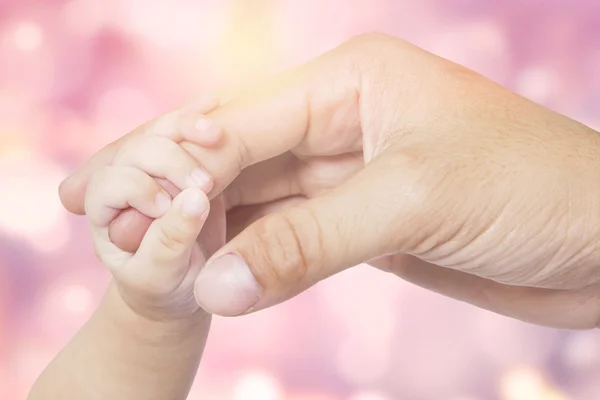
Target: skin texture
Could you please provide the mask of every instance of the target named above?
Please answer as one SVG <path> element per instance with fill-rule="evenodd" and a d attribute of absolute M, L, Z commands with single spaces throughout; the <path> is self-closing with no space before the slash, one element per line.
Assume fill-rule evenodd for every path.
<path fill-rule="evenodd" d="M 196 298 L 205 310 L 222 315 L 237 315 L 272 306 L 347 268 L 365 262 L 430 290 L 521 320 L 554 327 L 581 329 L 597 327 L 600 316 L 599 266 L 600 212 L 600 135 L 592 129 L 523 98 L 473 72 L 396 38 L 372 33 L 351 40 L 319 58 L 241 93 L 206 116 L 223 130 L 222 141 L 204 145 L 202 132 L 189 132 L 181 146 L 196 158 L 213 179 L 209 198 L 224 194 L 230 241 L 211 258 L 196 280 Z M 93 172 L 110 162 L 121 147 L 157 124 L 176 130 L 185 122 L 159 118 L 103 149 L 62 184 L 60 192 L 64 206 L 74 213 L 83 213 L 83 194 Z M 132 212 L 111 225 L 111 237 L 120 248 L 135 249 L 151 220 Z"/>
<path fill-rule="evenodd" d="M 122 146 L 110 165 L 99 168 L 92 174 L 85 195 L 85 206 L 97 255 L 111 272 L 114 278 L 99 307 L 89 320 L 39 377 L 28 396 L 29 400 L 112 399 L 186 399 L 195 376 L 210 328 L 211 316 L 199 307 L 194 298 L 194 281 L 207 258 L 225 243 L 225 207 L 221 196 L 211 202 L 195 182 L 184 179 L 198 164 L 178 144 L 178 134 L 163 135 L 159 132 L 148 131 L 129 146 Z M 109 225 L 124 212 L 129 213 L 133 211 L 153 221 L 142 234 L 140 247 L 130 254 L 116 247 L 108 236 Z M 146 162 L 157 158 L 168 162 L 162 164 Z M 211 110 L 208 105 L 196 111 Z M 156 194 L 165 196 L 159 202 Z M 173 180 L 158 179 L 167 176 Z"/>

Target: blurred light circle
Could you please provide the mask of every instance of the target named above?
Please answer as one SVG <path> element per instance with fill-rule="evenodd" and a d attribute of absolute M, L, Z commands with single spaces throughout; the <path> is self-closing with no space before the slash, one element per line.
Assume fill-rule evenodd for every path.
<path fill-rule="evenodd" d="M 544 400 L 543 396 L 547 389 L 545 380 L 540 372 L 530 367 L 518 367 L 507 372 L 501 379 L 501 400 Z"/>
<path fill-rule="evenodd" d="M 265 372 L 257 371 L 252 371 L 244 374 L 235 385 L 233 400 L 282 400 L 283 396 L 282 389 L 275 377 Z"/>
<path fill-rule="evenodd" d="M 35 243 L 35 241 L 50 237 L 54 232 L 54 228 L 64 222 L 66 214 L 58 197 L 57 188 L 65 174 L 59 166 L 34 160 L 29 160 L 27 164 L 12 163 L 5 165 L 0 165 L 0 180 L 8 190 L 4 190 L 0 202 L 0 229 L 4 230 L 13 235 L 25 238 Z"/>
<path fill-rule="evenodd" d="M 25 21 L 16 25 L 13 36 L 16 47 L 21 50 L 27 52 L 31 52 L 37 50 L 42 46 L 44 39 L 44 35 L 42 29 L 37 23 L 30 21 Z"/>
<path fill-rule="evenodd" d="M 76 285 L 70 285 L 63 289 L 62 294 L 65 310 L 73 314 L 85 314 L 91 310 L 93 297 L 91 292 L 86 286 L 74 284 Z"/>
<path fill-rule="evenodd" d="M 556 95 L 559 89 L 560 79 L 559 73 L 551 67 L 545 66 L 530 66 L 520 71 L 516 81 L 515 90 L 521 95 L 537 102 L 544 103 L 548 101 Z"/>
<path fill-rule="evenodd" d="M 40 336 L 52 343 L 63 345 L 81 326 L 90 315 L 98 302 L 97 298 L 92 290 L 99 294 L 105 291 L 105 284 L 101 290 L 97 290 L 93 284 L 86 288 L 87 280 L 91 280 L 97 274 L 93 274 L 91 278 L 85 279 L 81 277 L 68 276 L 64 278 L 54 278 L 45 283 L 42 295 L 36 296 L 36 302 L 30 308 L 30 330 L 41 332 Z M 96 278 L 97 281 L 102 281 Z"/>
<path fill-rule="evenodd" d="M 70 227 L 63 218 L 55 223 L 49 232 L 41 231 L 39 235 L 34 235 L 30 237 L 30 245 L 38 251 L 42 253 L 53 253 L 58 252 L 64 248 L 68 243 L 71 237 L 70 234 Z"/>

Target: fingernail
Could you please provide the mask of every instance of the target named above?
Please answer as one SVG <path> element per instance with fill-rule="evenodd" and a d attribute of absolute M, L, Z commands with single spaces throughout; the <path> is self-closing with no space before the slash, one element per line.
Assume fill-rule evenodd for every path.
<path fill-rule="evenodd" d="M 184 215 L 188 217 L 195 218 L 200 217 L 206 211 L 207 207 L 207 203 L 206 199 L 202 195 L 202 194 L 194 190 L 189 190 L 184 193 L 184 197 L 181 204 L 181 209 Z"/>
<path fill-rule="evenodd" d="M 212 121 L 205 118 L 201 118 L 195 122 L 193 129 L 186 137 L 187 139 L 204 144 L 211 144 L 215 143 L 219 141 L 221 137 L 221 130 L 219 126 Z"/>
<path fill-rule="evenodd" d="M 200 168 L 195 168 L 192 172 L 189 179 L 191 186 L 200 188 L 205 191 L 209 191 L 212 187 L 212 179 L 207 172 Z"/>
<path fill-rule="evenodd" d="M 161 192 L 158 192 L 156 196 L 155 201 L 157 206 L 161 212 L 165 213 L 170 209 L 171 205 L 171 197 L 165 193 Z"/>
<path fill-rule="evenodd" d="M 195 294 L 198 304 L 209 313 L 225 316 L 233 316 L 243 314 L 258 302 L 261 290 L 245 261 L 237 254 L 230 253 L 207 263 L 198 276 L 195 285 Z"/>

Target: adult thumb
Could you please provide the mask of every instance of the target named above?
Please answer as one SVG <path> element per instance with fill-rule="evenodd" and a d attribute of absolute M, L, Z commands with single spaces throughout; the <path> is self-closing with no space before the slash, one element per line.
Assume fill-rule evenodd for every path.
<path fill-rule="evenodd" d="M 345 269 L 390 252 L 397 247 L 398 219 L 402 219 L 400 210 L 404 209 L 400 203 L 396 205 L 400 186 L 385 162 L 378 159 L 342 185 L 324 195 L 307 201 L 293 207 L 272 213 L 251 224 L 210 259 L 197 278 L 195 286 L 195 295 L 200 306 L 210 313 L 226 316 L 234 316 L 265 308 L 291 298 L 319 281 Z"/>

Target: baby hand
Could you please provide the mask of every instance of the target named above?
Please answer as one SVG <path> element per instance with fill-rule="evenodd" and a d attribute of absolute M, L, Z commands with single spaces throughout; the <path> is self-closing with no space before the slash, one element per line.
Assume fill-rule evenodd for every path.
<path fill-rule="evenodd" d="M 102 262 L 110 269 L 122 297 L 132 310 L 141 316 L 154 320 L 170 320 L 190 317 L 200 311 L 193 294 L 194 282 L 207 257 L 207 247 L 224 244 L 225 208 L 219 199 L 213 201 L 213 210 L 209 213 L 211 204 L 202 189 L 206 190 L 207 179 L 197 161 L 174 141 L 167 137 L 149 134 L 140 136 L 123 147 L 115 159 L 113 165 L 102 169 L 94 174 L 87 189 L 85 203 L 85 210 L 90 222 L 95 251 Z M 154 219 L 135 254 L 124 251 L 113 244 L 108 233 L 110 224 L 122 211 L 132 207 L 150 218 Z M 173 199 L 156 179 L 166 179 L 181 192 Z"/>

